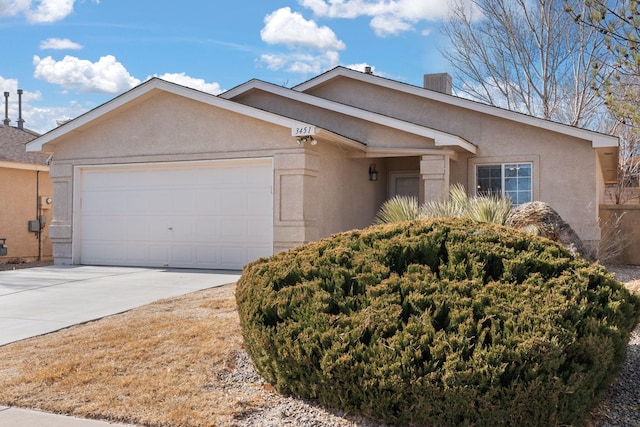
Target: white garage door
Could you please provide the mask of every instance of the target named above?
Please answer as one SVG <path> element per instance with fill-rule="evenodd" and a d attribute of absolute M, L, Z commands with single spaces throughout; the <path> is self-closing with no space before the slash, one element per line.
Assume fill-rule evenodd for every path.
<path fill-rule="evenodd" d="M 273 173 L 271 159 L 229 161 L 84 168 L 79 169 L 79 200 L 77 220 L 79 229 L 75 248 L 80 264 L 223 269 L 240 269 L 247 263 L 260 257 L 271 255 L 273 246 L 273 200 L 272 191 Z"/>

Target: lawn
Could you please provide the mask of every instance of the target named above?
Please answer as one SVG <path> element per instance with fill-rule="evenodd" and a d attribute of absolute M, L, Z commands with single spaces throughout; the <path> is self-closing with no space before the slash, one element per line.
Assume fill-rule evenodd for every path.
<path fill-rule="evenodd" d="M 0 347 L 0 404 L 106 420 L 152 426 L 228 426 L 255 425 L 258 421 L 279 420 L 272 425 L 299 425 L 303 419 L 321 419 L 328 426 L 374 426 L 373 422 L 328 411 L 310 403 L 278 396 L 255 373 L 244 352 L 234 297 L 235 285 L 228 285 L 157 302 L 128 312 L 73 327 L 54 333 Z M 628 282 L 638 287 L 639 281 Z"/>
<path fill-rule="evenodd" d="M 246 383 L 224 384 L 236 367 L 237 360 L 243 349 L 232 284 L 152 304 L 129 312 L 71 328 L 52 334 L 16 343 L 0 348 L 0 401 L 5 404 L 79 416 L 152 425 L 178 425 L 183 426 L 228 425 L 245 413 L 265 404 L 268 394 L 262 387 L 259 376 Z"/>

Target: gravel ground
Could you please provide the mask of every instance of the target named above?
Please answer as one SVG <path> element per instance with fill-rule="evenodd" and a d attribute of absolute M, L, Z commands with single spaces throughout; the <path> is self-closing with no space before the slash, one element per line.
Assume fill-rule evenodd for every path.
<path fill-rule="evenodd" d="M 53 265 L 53 260 L 41 261 L 21 262 L 21 260 L 12 260 L 7 263 L 0 263 L 0 271 L 14 270 L 28 268 L 46 266 Z"/>

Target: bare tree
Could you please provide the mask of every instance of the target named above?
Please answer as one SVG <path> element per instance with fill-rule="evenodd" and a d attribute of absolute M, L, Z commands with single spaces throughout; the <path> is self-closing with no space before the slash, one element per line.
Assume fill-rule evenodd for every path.
<path fill-rule="evenodd" d="M 611 133 L 620 137 L 620 145 L 617 182 L 615 184 L 607 186 L 607 194 L 613 204 L 624 204 L 635 199 L 640 198 L 640 193 L 638 189 L 640 173 L 640 134 L 639 129 L 635 126 L 616 120 Z"/>
<path fill-rule="evenodd" d="M 460 94 L 482 102 L 539 117 L 571 125 L 601 130 L 601 118 L 604 110 L 602 98 L 598 96 L 591 84 L 591 75 L 595 61 L 602 61 L 608 52 L 598 30 L 588 25 L 577 26 L 571 16 L 565 12 L 565 0 L 457 0 L 452 9 L 452 18 L 443 28 L 450 41 L 450 46 L 442 52 L 455 70 L 456 91 Z M 576 0 L 576 7 L 583 3 Z"/>
<path fill-rule="evenodd" d="M 640 12 L 638 2 L 634 0 L 583 0 L 582 8 L 570 3 L 565 4 L 565 10 L 576 23 L 576 27 L 589 27 L 599 32 L 609 54 L 606 58 L 598 58 L 593 65 L 592 85 L 598 94 L 604 101 L 614 121 L 611 133 L 620 137 L 620 153 L 618 171 L 618 180 L 615 186 L 608 188 L 608 193 L 614 203 L 621 204 L 638 197 L 638 179 L 640 175 L 640 110 L 637 103 L 640 98 Z"/>

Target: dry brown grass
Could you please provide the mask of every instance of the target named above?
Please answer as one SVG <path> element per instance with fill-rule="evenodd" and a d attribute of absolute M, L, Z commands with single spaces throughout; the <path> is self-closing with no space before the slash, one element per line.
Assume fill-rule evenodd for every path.
<path fill-rule="evenodd" d="M 41 409 L 46 411 L 146 425 L 181 426 L 231 425 L 235 418 L 265 404 L 268 394 L 262 388 L 262 384 L 247 384 L 231 387 L 224 381 L 225 376 L 233 370 L 237 354 L 243 349 L 232 284 L 152 304 L 126 313 L 64 330 L 56 333 L 0 347 L 0 403 L 7 405 Z"/>

